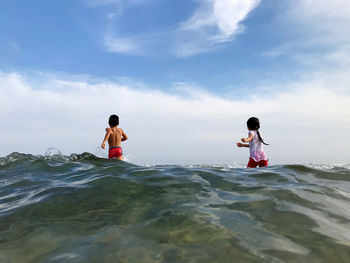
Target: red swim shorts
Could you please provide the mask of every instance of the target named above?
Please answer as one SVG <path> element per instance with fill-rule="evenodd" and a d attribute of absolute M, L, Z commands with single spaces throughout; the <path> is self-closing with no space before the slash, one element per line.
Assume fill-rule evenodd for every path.
<path fill-rule="evenodd" d="M 117 158 L 122 156 L 123 155 L 122 148 L 120 147 L 111 147 L 110 149 L 109 147 L 109 152 L 108 157 L 109 159 L 113 158 Z"/>
<path fill-rule="evenodd" d="M 256 168 L 257 166 L 262 167 L 267 167 L 268 165 L 268 160 L 261 160 L 258 162 L 251 158 L 249 158 L 249 162 L 248 163 L 247 168 Z"/>

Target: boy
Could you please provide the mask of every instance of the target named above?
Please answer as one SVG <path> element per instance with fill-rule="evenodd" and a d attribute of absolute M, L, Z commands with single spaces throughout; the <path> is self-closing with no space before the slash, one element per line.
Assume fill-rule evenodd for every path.
<path fill-rule="evenodd" d="M 124 160 L 122 156 L 123 154 L 121 146 L 121 142 L 127 140 L 128 138 L 127 136 L 122 129 L 117 127 L 119 124 L 119 117 L 116 115 L 111 115 L 109 119 L 109 124 L 110 128 L 106 128 L 106 134 L 102 143 L 101 147 L 105 150 L 105 144 L 108 139 L 109 149 L 108 159 L 115 158 L 116 158 L 120 160 Z"/>

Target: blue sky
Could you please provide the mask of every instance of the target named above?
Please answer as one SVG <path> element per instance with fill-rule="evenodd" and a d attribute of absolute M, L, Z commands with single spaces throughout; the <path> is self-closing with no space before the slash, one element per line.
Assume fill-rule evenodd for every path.
<path fill-rule="evenodd" d="M 283 78 L 280 73 L 282 68 L 285 74 L 293 74 L 298 65 L 288 58 L 276 59 L 264 55 L 264 53 L 280 45 L 299 34 L 289 27 L 287 32 L 276 20 L 281 9 L 286 7 L 276 1 L 254 1 L 256 6 L 249 12 L 243 14 L 244 19 L 238 23 L 242 29 L 232 33 L 222 44 L 218 41 L 211 44 L 209 39 L 217 34 L 215 27 L 208 29 L 204 37 L 200 32 L 196 38 L 201 43 L 196 43 L 194 48 L 199 53 L 180 54 L 175 50 L 181 46 L 177 41 L 191 41 L 191 36 L 197 34 L 195 30 L 187 32 L 178 32 L 180 27 L 200 9 L 199 1 L 163 1 L 159 0 L 143 1 L 124 1 L 120 0 L 108 1 L 36 1 L 1 1 L 0 32 L 1 52 L 0 57 L 3 69 L 39 70 L 68 72 L 74 74 L 88 74 L 104 78 L 117 77 L 129 77 L 162 87 L 173 82 L 184 82 L 195 83 L 214 91 L 223 92 L 230 90 L 232 86 L 244 86 L 251 85 L 253 76 L 254 84 L 265 83 L 267 79 Z M 136 42 L 141 42 L 140 47 L 128 50 L 113 51 L 105 42 L 109 34 L 116 42 L 131 39 Z"/>
<path fill-rule="evenodd" d="M 17 143 L 15 139 L 2 141 L 2 156 L 14 151 L 42 153 L 47 148 L 55 146 L 65 153 L 92 151 L 99 145 L 101 127 L 110 113 L 122 114 L 133 139 L 127 145 L 131 161 L 158 163 L 212 162 L 221 163 L 245 162 L 246 154 L 232 149 L 231 142 L 245 135 L 245 120 L 252 115 L 259 116 L 265 121 L 270 140 L 277 145 L 270 150 L 276 162 L 288 162 L 290 158 L 285 150 L 285 137 L 277 131 L 282 127 L 288 137 L 298 137 L 290 150 L 291 160 L 317 162 L 345 162 L 344 153 L 350 153 L 347 141 L 339 151 L 329 140 L 331 134 L 345 137 L 350 129 L 350 112 L 347 108 L 350 90 L 350 3 L 345 0 L 328 1 L 324 0 L 185 0 L 103 0 L 49 1 L 45 0 L 21 1 L 0 0 L 0 80 L 3 126 L 0 136 L 10 136 L 13 116 L 21 116 L 21 107 L 32 119 L 40 120 L 40 124 L 29 124 L 32 135 Z M 87 132 L 86 138 L 68 142 L 47 134 L 39 128 L 44 123 L 65 134 L 75 134 L 78 127 L 84 130 L 86 125 L 97 126 Z M 147 136 L 153 143 L 146 142 L 138 132 L 140 128 L 137 122 L 147 126 Z M 163 155 L 175 136 L 180 141 L 173 151 Z M 81 121 L 87 106 L 93 123 Z M 313 147 L 300 155 L 299 148 L 307 142 Z M 40 133 L 46 140 L 34 144 L 34 134 Z M 209 144 L 215 158 L 202 149 L 204 144 Z M 197 131 L 190 140 L 185 130 Z M 154 149 L 150 155 L 144 149 L 146 144 Z M 163 134 L 156 133 L 148 127 L 150 123 Z M 340 132 L 332 129 L 336 124 L 345 128 Z M 321 154 L 321 146 L 325 142 L 327 151 Z M 203 122 L 211 127 L 204 133 Z M 78 114 L 75 119 L 66 108 Z M 76 128 L 61 127 L 68 123 Z M 116 104 L 111 98 L 111 94 L 118 99 Z M 15 134 L 20 134 L 20 130 L 15 129 Z M 42 99 L 35 98 L 39 94 Z"/>

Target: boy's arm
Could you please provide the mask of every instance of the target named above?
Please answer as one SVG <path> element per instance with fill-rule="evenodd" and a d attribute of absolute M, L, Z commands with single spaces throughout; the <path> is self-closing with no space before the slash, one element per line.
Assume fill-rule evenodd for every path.
<path fill-rule="evenodd" d="M 121 141 L 126 141 L 128 138 L 125 132 L 122 130 L 122 136 Z"/>
<path fill-rule="evenodd" d="M 112 133 L 111 129 L 107 128 L 106 130 L 106 134 L 103 141 L 101 145 L 102 148 L 105 149 L 105 144 L 108 139 Z"/>
<path fill-rule="evenodd" d="M 239 147 L 245 147 L 249 148 L 249 144 L 244 144 L 239 142 L 235 144 Z"/>
<path fill-rule="evenodd" d="M 253 133 L 250 133 L 248 137 L 246 138 L 242 138 L 241 141 L 244 142 L 248 142 L 252 141 L 254 136 Z"/>

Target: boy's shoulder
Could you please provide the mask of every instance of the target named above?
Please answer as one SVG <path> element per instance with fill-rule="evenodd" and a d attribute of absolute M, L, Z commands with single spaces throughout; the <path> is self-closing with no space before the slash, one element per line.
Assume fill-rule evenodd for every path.
<path fill-rule="evenodd" d="M 113 131 L 122 131 L 122 129 L 120 127 L 116 126 L 114 127 L 108 127 L 106 128 L 106 132 L 108 132 L 113 133 Z"/>

